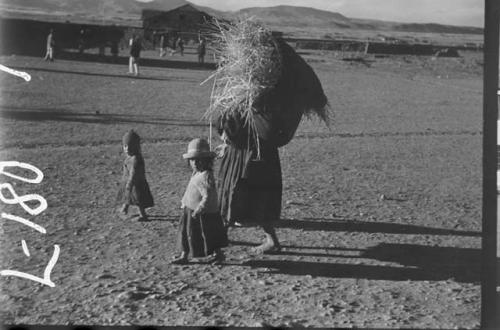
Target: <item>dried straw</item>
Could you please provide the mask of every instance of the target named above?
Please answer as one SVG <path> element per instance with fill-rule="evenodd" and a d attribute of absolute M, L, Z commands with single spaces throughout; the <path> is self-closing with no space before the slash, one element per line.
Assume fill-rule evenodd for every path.
<path fill-rule="evenodd" d="M 277 41 L 269 30 L 263 27 L 252 18 L 241 18 L 234 22 L 227 22 L 213 21 L 210 37 L 218 64 L 216 71 L 206 80 L 214 79 L 210 106 L 205 116 L 209 118 L 237 111 L 246 122 L 257 142 L 258 130 L 256 126 L 255 114 L 264 111 L 288 111 L 280 105 L 296 91 L 300 93 L 304 88 L 296 83 L 291 84 L 284 80 L 301 78 L 296 76 L 305 73 L 307 79 L 306 84 L 312 79 L 316 94 L 312 96 L 315 100 L 305 102 L 301 100 L 300 107 L 293 110 L 301 116 L 313 112 L 325 121 L 329 120 L 326 109 L 327 101 L 318 79 L 310 67 L 282 40 Z M 295 72 L 295 76 L 290 76 L 290 71 Z M 301 66 L 307 66 L 306 70 Z M 295 95 L 301 97 L 305 95 Z"/>

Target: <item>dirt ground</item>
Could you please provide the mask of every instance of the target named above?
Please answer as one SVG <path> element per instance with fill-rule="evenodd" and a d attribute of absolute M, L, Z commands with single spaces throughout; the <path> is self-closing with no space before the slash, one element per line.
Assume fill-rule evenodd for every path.
<path fill-rule="evenodd" d="M 208 105 L 211 85 L 199 85 L 211 72 L 195 66 L 186 69 L 143 67 L 140 78 L 128 77 L 126 65 L 71 61 L 45 62 L 38 58 L 14 56 L 0 58 L 0 63 L 32 74 L 30 82 L 2 73 L 0 159 L 28 162 L 45 173 L 41 184 L 26 184 L 3 175 L 2 182 L 11 182 L 18 195 L 38 193 L 48 201 L 48 208 L 39 215 L 31 216 L 18 205 L 2 204 L 2 211 L 23 217 L 46 228 L 45 235 L 18 222 L 2 219 L 0 236 L 2 269 L 15 269 L 41 277 L 57 243 L 61 253 L 50 275 L 55 288 L 14 276 L 0 277 L 0 318 L 7 324 L 56 324 L 236 326 L 260 326 L 396 328 L 478 328 L 480 312 L 480 267 L 482 120 L 482 53 L 463 53 L 461 58 L 401 57 L 368 58 L 363 62 L 343 61 L 339 54 L 323 53 L 304 54 L 319 75 L 334 113 L 330 130 L 316 120 L 302 122 L 294 140 L 280 150 L 283 173 L 283 210 L 277 231 L 284 248 L 280 254 L 253 256 L 248 250 L 261 241 L 263 232 L 253 227 L 231 229 L 225 264 L 216 266 L 202 264 L 168 265 L 174 252 L 180 201 L 191 172 L 181 157 L 192 137 L 209 137 L 209 127 L 200 119 Z M 120 219 L 113 210 L 121 168 L 121 136 L 132 127 L 142 136 L 147 175 L 156 203 L 149 222 Z M 32 256 L 24 255 L 21 241 L 25 240 Z"/>

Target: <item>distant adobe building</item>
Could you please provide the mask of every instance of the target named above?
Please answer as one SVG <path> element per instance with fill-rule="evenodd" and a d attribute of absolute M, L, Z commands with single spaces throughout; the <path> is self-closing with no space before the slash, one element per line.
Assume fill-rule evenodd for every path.
<path fill-rule="evenodd" d="M 60 55 L 59 51 L 70 49 L 79 49 L 82 53 L 85 49 L 94 48 L 98 48 L 104 52 L 104 48 L 119 44 L 123 38 L 127 29 L 138 29 L 138 27 L 130 27 L 118 26 L 111 22 L 104 22 L 81 19 L 66 20 L 55 17 L 38 17 L 34 15 L 24 17 L 19 15 L 21 17 L 13 16 L 0 15 L 0 54 L 4 55 L 17 54 L 21 54 L 35 56 L 41 56 L 45 53 L 47 36 L 50 30 L 54 30 L 56 56 Z"/>
<path fill-rule="evenodd" d="M 126 19 L 118 17 L 107 18 L 80 16 L 62 16 L 48 14 L 7 12 L 0 12 L 0 54 L 28 54 L 42 57 L 45 52 L 45 45 L 48 31 L 54 28 L 57 51 L 72 49 L 78 49 L 83 53 L 86 49 L 97 48 L 104 53 L 104 47 L 110 47 L 124 49 L 128 48 L 128 41 L 132 35 L 138 35 L 142 37 L 145 48 L 154 48 L 162 35 L 171 45 L 175 39 L 181 35 L 187 41 L 197 42 L 199 30 L 204 30 L 203 25 L 212 19 L 211 16 L 191 5 L 180 5 L 168 2 L 162 5 L 163 10 L 155 10 L 145 9 L 134 19 Z"/>

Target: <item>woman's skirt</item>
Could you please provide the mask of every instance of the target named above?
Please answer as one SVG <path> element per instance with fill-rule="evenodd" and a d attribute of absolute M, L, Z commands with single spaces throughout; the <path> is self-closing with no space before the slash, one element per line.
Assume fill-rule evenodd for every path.
<path fill-rule="evenodd" d="M 217 249 L 229 246 L 228 243 L 227 233 L 219 213 L 211 213 L 198 215 L 197 217 L 193 217 L 192 214 L 193 210 L 185 207 L 182 215 L 180 219 L 177 241 L 177 250 L 187 252 L 193 258 L 206 257 L 212 254 Z"/>
<path fill-rule="evenodd" d="M 220 211 L 222 216 L 227 223 L 238 222 L 251 225 L 252 224 L 261 225 L 279 220 L 281 211 L 282 191 L 282 177 L 278 149 L 261 146 L 261 160 L 252 160 L 256 153 L 246 149 L 228 145 L 220 165 L 218 177 L 218 192 Z"/>

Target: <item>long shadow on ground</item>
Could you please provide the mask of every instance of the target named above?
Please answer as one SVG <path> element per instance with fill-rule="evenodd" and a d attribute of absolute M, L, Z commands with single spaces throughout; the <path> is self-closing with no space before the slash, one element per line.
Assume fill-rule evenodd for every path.
<path fill-rule="evenodd" d="M 151 67 L 176 68 L 177 69 L 206 70 L 215 70 L 215 63 L 208 63 L 200 64 L 194 61 L 168 60 L 164 58 L 159 59 L 145 58 L 140 58 L 139 63 L 140 66 Z M 81 54 L 73 52 L 61 51 L 56 54 L 56 60 L 59 59 L 81 61 L 87 62 L 110 63 L 126 65 L 128 66 L 129 62 L 129 56 L 118 56 L 116 59 L 111 56 L 104 56 L 96 54 Z"/>
<path fill-rule="evenodd" d="M 148 124 L 174 126 L 182 126 L 203 127 L 209 125 L 198 120 L 191 120 L 138 115 L 109 114 L 74 112 L 64 109 L 33 108 L 9 106 L 0 106 L 0 118 L 9 119 L 31 121 L 62 121 L 86 123 L 97 124 L 106 124 L 129 123 Z"/>
<path fill-rule="evenodd" d="M 154 222 L 158 221 L 163 222 L 169 222 L 176 223 L 179 221 L 179 217 L 170 215 L 161 215 L 151 214 L 153 215 L 148 215 L 148 220 L 142 222 Z"/>
<path fill-rule="evenodd" d="M 299 229 L 311 231 L 334 231 L 357 232 L 375 233 L 398 234 L 429 235 L 442 235 L 465 236 L 481 236 L 481 232 L 469 231 L 463 231 L 447 229 L 426 227 L 413 225 L 378 222 L 370 222 L 345 219 L 319 219 L 307 218 L 304 220 L 300 220 L 282 219 L 276 223 L 276 228 L 284 228 Z"/>
<path fill-rule="evenodd" d="M 376 280 L 404 281 L 408 280 L 419 281 L 439 281 L 453 279 L 458 282 L 475 283 L 480 283 L 480 272 L 481 250 L 473 249 L 446 247 L 439 247 L 405 244 L 388 244 L 384 243 L 363 251 L 357 258 L 372 259 L 401 264 L 401 267 L 387 266 L 363 265 L 296 261 L 284 260 L 253 260 L 242 263 L 243 266 L 249 266 L 253 268 L 271 268 L 270 273 L 277 273 L 302 276 L 309 275 L 318 277 L 341 278 L 352 278 Z"/>
<path fill-rule="evenodd" d="M 438 136 L 461 135 L 482 135 L 482 132 L 478 130 L 477 131 L 471 130 L 448 130 L 438 131 L 429 129 L 424 131 L 388 132 L 368 132 L 354 133 L 320 132 L 315 132 L 299 133 L 294 137 L 321 138 L 327 138 L 331 137 L 348 138 L 371 137 L 396 137 L 403 136 L 401 137 L 424 136 Z"/>
<path fill-rule="evenodd" d="M 350 248 L 333 247 L 327 246 L 304 246 L 281 244 L 282 250 L 279 252 L 271 252 L 268 254 L 278 255 L 282 256 L 289 255 L 305 257 L 327 257 L 346 258 L 359 257 L 359 253 L 365 250 L 362 249 Z M 256 247 L 259 243 L 254 243 L 242 241 L 234 240 L 230 240 L 230 245 L 238 245 L 243 246 Z M 308 250 L 325 251 L 325 253 L 313 252 L 305 252 L 302 250 Z M 335 252 L 343 251 L 343 253 L 335 253 Z M 299 251 L 293 251 L 292 249 L 297 250 Z M 353 252 L 356 255 L 352 255 Z"/>
<path fill-rule="evenodd" d="M 69 70 L 63 70 L 55 68 L 24 67 L 18 66 L 12 66 L 11 68 L 18 70 L 29 72 L 37 71 L 46 72 L 56 73 L 71 74 L 75 74 L 88 76 L 105 77 L 115 78 L 132 79 L 146 80 L 159 81 L 185 81 L 189 82 L 200 83 L 201 81 L 196 80 L 192 79 L 188 79 L 179 77 L 168 77 L 164 76 L 158 77 L 159 76 L 142 75 L 136 76 L 127 74 L 125 69 L 123 74 L 113 74 L 98 72 L 89 72 Z"/>

